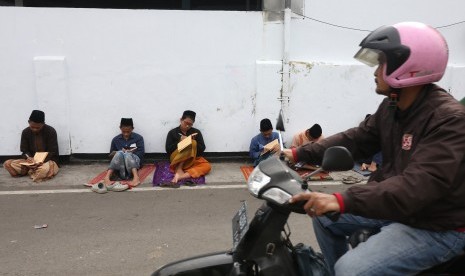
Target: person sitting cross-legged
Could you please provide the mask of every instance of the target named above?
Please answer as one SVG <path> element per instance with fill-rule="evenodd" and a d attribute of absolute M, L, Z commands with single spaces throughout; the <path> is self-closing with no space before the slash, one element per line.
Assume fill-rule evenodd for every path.
<path fill-rule="evenodd" d="M 323 139 L 322 130 L 321 126 L 318 124 L 314 124 L 313 126 L 306 130 L 299 133 L 295 134 L 292 141 L 291 148 L 296 148 L 305 145 L 305 144 L 317 142 Z"/>
<path fill-rule="evenodd" d="M 45 112 L 38 110 L 33 110 L 28 121 L 29 126 L 22 131 L 20 145 L 20 149 L 22 153 L 22 159 L 14 159 L 6 160 L 3 165 L 6 170 L 14 177 L 29 175 L 35 183 L 41 181 L 54 177 L 59 172 L 58 161 L 59 151 L 58 149 L 57 134 L 54 128 L 46 124 L 45 123 Z M 38 152 L 48 152 L 43 162 L 36 163 L 34 160 L 34 156 Z"/>
<path fill-rule="evenodd" d="M 179 188 L 179 181 L 191 178 L 198 178 L 208 174 L 211 170 L 211 164 L 202 156 L 206 148 L 202 134 L 200 130 L 193 127 L 196 116 L 196 112 L 189 110 L 185 110 L 182 115 L 179 126 L 170 130 L 167 135 L 165 147 L 170 159 L 170 171 L 175 174 L 170 183 L 165 183 L 163 186 Z M 191 139 L 191 143 L 186 148 L 179 150 L 178 147 L 178 143 L 185 139 Z M 194 185 L 194 183 L 189 183 L 189 185 Z"/>
<path fill-rule="evenodd" d="M 110 153 L 111 161 L 103 183 L 111 190 L 118 191 L 124 190 L 129 188 L 129 186 L 133 187 L 139 185 L 140 181 L 138 171 L 142 164 L 145 151 L 144 140 L 142 136 L 134 132 L 133 133 L 134 127 L 132 118 L 122 118 L 120 125 L 121 134 L 118 135 L 113 138 L 111 144 Z M 122 180 L 126 180 L 133 179 L 127 184 L 122 184 L 116 181 L 113 185 L 118 185 L 114 187 L 111 185 L 111 176 L 114 174 Z"/>
<path fill-rule="evenodd" d="M 260 133 L 252 138 L 249 149 L 249 155 L 253 162 L 254 167 L 258 165 L 262 161 L 268 158 L 280 150 L 279 139 L 279 135 L 277 132 L 273 132 L 273 127 L 271 121 L 266 118 L 261 120 L 260 125 Z M 268 146 L 274 140 L 278 141 L 272 148 L 268 148 L 267 144 Z"/>

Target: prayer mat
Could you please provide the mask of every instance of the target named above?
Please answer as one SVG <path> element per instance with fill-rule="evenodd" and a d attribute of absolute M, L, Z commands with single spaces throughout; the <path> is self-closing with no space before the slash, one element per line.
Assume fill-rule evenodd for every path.
<path fill-rule="evenodd" d="M 155 170 L 152 182 L 153 186 L 159 186 L 162 184 L 166 183 L 170 183 L 174 176 L 174 173 L 170 171 L 170 163 L 166 161 L 162 161 L 155 164 L 156 169 Z M 205 177 L 206 176 L 200 176 L 202 177 L 194 178 L 189 178 L 183 179 L 179 181 L 178 182 L 179 185 L 185 185 L 187 181 L 188 182 L 194 183 L 198 185 L 205 184 L 206 184 Z"/>
<path fill-rule="evenodd" d="M 141 169 L 138 170 L 140 182 L 141 184 L 155 169 L 155 165 L 153 164 L 144 164 Z M 89 181 L 89 182 L 83 185 L 88 186 L 90 186 L 104 180 L 107 170 L 105 170 Z M 125 184 L 131 181 L 132 180 L 124 180 L 120 183 Z M 116 181 L 112 181 L 112 183 L 114 182 Z"/>
<path fill-rule="evenodd" d="M 252 172 L 254 168 L 253 166 L 241 166 L 240 169 L 242 172 L 244 176 L 246 181 L 247 181 L 249 176 Z"/>
<path fill-rule="evenodd" d="M 311 181 L 317 181 L 332 180 L 332 178 L 329 174 L 329 173 L 323 171 L 323 172 L 318 173 L 310 178 Z M 253 166 L 241 166 L 240 168 L 244 176 L 246 181 L 247 181 L 249 176 L 252 172 L 254 168 Z M 312 172 L 312 170 L 302 169 L 300 169 L 296 171 L 300 176 L 303 176 Z"/>

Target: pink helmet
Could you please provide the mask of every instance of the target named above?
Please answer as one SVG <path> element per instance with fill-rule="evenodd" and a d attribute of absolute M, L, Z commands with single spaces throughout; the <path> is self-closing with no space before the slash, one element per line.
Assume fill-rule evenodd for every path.
<path fill-rule="evenodd" d="M 384 68 L 384 79 L 387 84 L 394 88 L 400 88 L 430 83 L 435 82 L 440 80 L 444 74 L 448 60 L 448 46 L 443 36 L 435 29 L 422 23 L 412 22 L 406 22 L 388 26 L 383 26 L 370 33 L 360 44 L 361 48 L 354 57 L 362 62 L 371 66 L 379 65 L 380 52 L 384 54 L 385 61 Z"/>

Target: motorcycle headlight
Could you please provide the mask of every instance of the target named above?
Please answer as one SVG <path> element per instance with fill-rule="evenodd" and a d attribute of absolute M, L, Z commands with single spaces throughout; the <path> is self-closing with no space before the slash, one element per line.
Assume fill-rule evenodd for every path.
<path fill-rule="evenodd" d="M 270 199 L 271 200 L 277 203 L 283 205 L 281 204 L 287 203 L 292 196 L 288 193 L 280 189 L 276 188 L 270 188 L 270 189 L 264 192 L 262 196 L 264 198 Z"/>
<path fill-rule="evenodd" d="M 257 166 L 252 172 L 249 177 L 247 182 L 249 191 L 256 197 L 258 197 L 259 192 L 264 186 L 270 182 L 271 178 L 263 173 L 264 172 L 260 171 L 259 167 Z"/>

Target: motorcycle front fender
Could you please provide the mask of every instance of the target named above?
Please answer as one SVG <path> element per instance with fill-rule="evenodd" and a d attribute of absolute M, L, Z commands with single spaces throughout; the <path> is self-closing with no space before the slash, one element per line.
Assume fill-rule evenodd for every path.
<path fill-rule="evenodd" d="M 218 252 L 198 256 L 185 259 L 173 262 L 165 265 L 156 270 L 151 276 L 212 276 L 227 275 L 231 270 L 233 266 L 233 258 L 230 252 Z"/>

